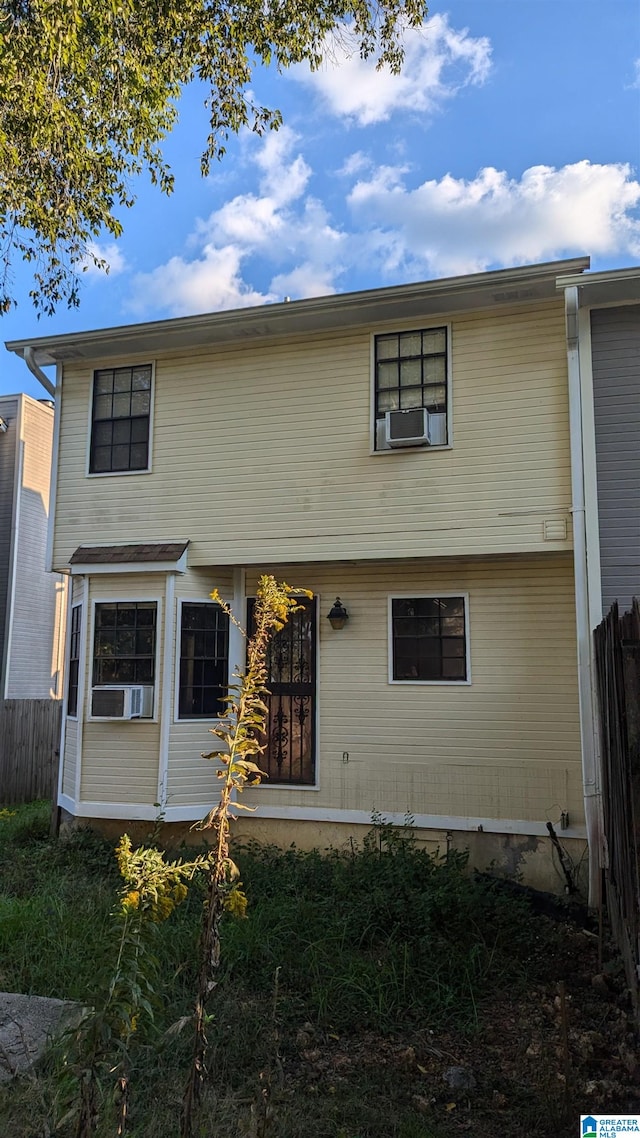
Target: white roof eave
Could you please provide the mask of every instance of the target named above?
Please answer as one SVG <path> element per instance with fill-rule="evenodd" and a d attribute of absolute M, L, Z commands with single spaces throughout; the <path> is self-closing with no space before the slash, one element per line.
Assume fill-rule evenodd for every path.
<path fill-rule="evenodd" d="M 77 359 L 101 359 L 126 355 L 155 355 L 161 352 L 208 346 L 218 343 L 249 342 L 265 337 L 282 337 L 417 318 L 430 318 L 442 313 L 536 301 L 556 296 L 556 278 L 561 274 L 579 274 L 589 267 L 588 257 L 392 287 L 170 319 L 145 323 L 6 342 L 7 349 L 41 366 Z"/>

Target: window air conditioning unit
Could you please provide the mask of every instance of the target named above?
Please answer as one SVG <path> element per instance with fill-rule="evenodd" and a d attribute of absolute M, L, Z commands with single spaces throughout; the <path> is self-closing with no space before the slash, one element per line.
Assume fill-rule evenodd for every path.
<path fill-rule="evenodd" d="M 114 685 L 103 685 L 92 689 L 91 713 L 92 717 L 126 720 L 143 717 L 151 717 L 153 710 L 153 688 L 137 685 L 118 686 Z"/>
<path fill-rule="evenodd" d="M 423 445 L 429 445 L 431 441 L 429 419 L 429 413 L 425 407 L 405 410 L 393 410 L 385 412 L 385 422 L 384 431 L 386 444 L 390 447 L 403 447 Z"/>

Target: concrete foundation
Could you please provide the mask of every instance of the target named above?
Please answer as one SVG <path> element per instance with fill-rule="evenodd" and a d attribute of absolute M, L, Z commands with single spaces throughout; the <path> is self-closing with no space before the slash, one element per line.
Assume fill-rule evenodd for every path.
<path fill-rule="evenodd" d="M 534 888 L 562 895 L 567 891 L 566 877 L 550 837 L 519 835 L 471 831 L 414 830 L 415 840 L 433 852 L 447 853 L 447 848 L 469 852 L 469 868 L 491 872 Z M 302 850 L 350 849 L 360 847 L 371 826 L 307 821 L 263 819 L 254 816 L 250 818 L 239 817 L 232 825 L 232 844 L 255 842 L 285 849 L 293 845 Z M 125 831 L 136 845 L 148 841 L 155 828 L 151 822 L 108 819 L 79 819 L 63 812 L 61 832 L 77 826 L 89 826 L 115 843 Z M 587 844 L 584 839 L 563 839 L 561 831 L 558 836 L 570 873 L 584 900 L 587 895 Z M 185 844 L 194 848 L 206 841 L 206 833 L 193 828 L 193 823 L 162 823 L 159 828 L 159 840 L 169 849 Z"/>

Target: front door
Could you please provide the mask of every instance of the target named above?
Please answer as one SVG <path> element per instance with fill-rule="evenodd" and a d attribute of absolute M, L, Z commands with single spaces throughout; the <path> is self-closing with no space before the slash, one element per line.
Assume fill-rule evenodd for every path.
<path fill-rule="evenodd" d="M 270 694 L 265 698 L 268 710 L 265 752 L 255 760 L 267 775 L 269 784 L 314 785 L 316 778 L 316 598 L 300 598 L 298 610 L 291 614 L 284 628 L 273 636 L 267 654 L 267 686 Z M 248 632 L 252 635 L 254 600 L 249 600 Z"/>

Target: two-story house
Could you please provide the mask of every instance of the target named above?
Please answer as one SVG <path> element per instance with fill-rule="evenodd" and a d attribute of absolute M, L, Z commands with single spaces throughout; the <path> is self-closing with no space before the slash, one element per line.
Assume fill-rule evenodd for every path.
<path fill-rule="evenodd" d="M 336 296 L 11 343 L 35 371 L 56 364 L 56 460 L 52 569 L 71 574 L 68 681 L 59 802 L 74 817 L 126 822 L 163 818 L 184 825 L 202 817 L 217 796 L 215 770 L 204 758 L 227 682 L 245 658 L 242 637 L 209 595 L 216 585 L 243 626 L 249 624 L 257 576 L 266 570 L 314 594 L 271 646 L 269 734 L 262 765 L 270 776 L 244 798 L 258 810 L 237 824 L 242 835 L 307 846 L 340 843 L 367 830 L 374 810 L 401 822 L 407 812 L 424 840 L 469 847 L 474 864 L 494 863 L 534 883 L 563 887 L 546 826 L 551 821 L 577 867 L 583 857 L 586 837 L 576 643 L 569 407 L 564 301 L 555 279 L 587 269 L 587 258 Z"/>
<path fill-rule="evenodd" d="M 66 577 L 47 572 L 47 544 L 54 416 L 53 405 L 49 400 L 36 400 L 25 394 L 0 396 L 0 699 L 60 699 L 63 694 L 63 683 Z"/>

